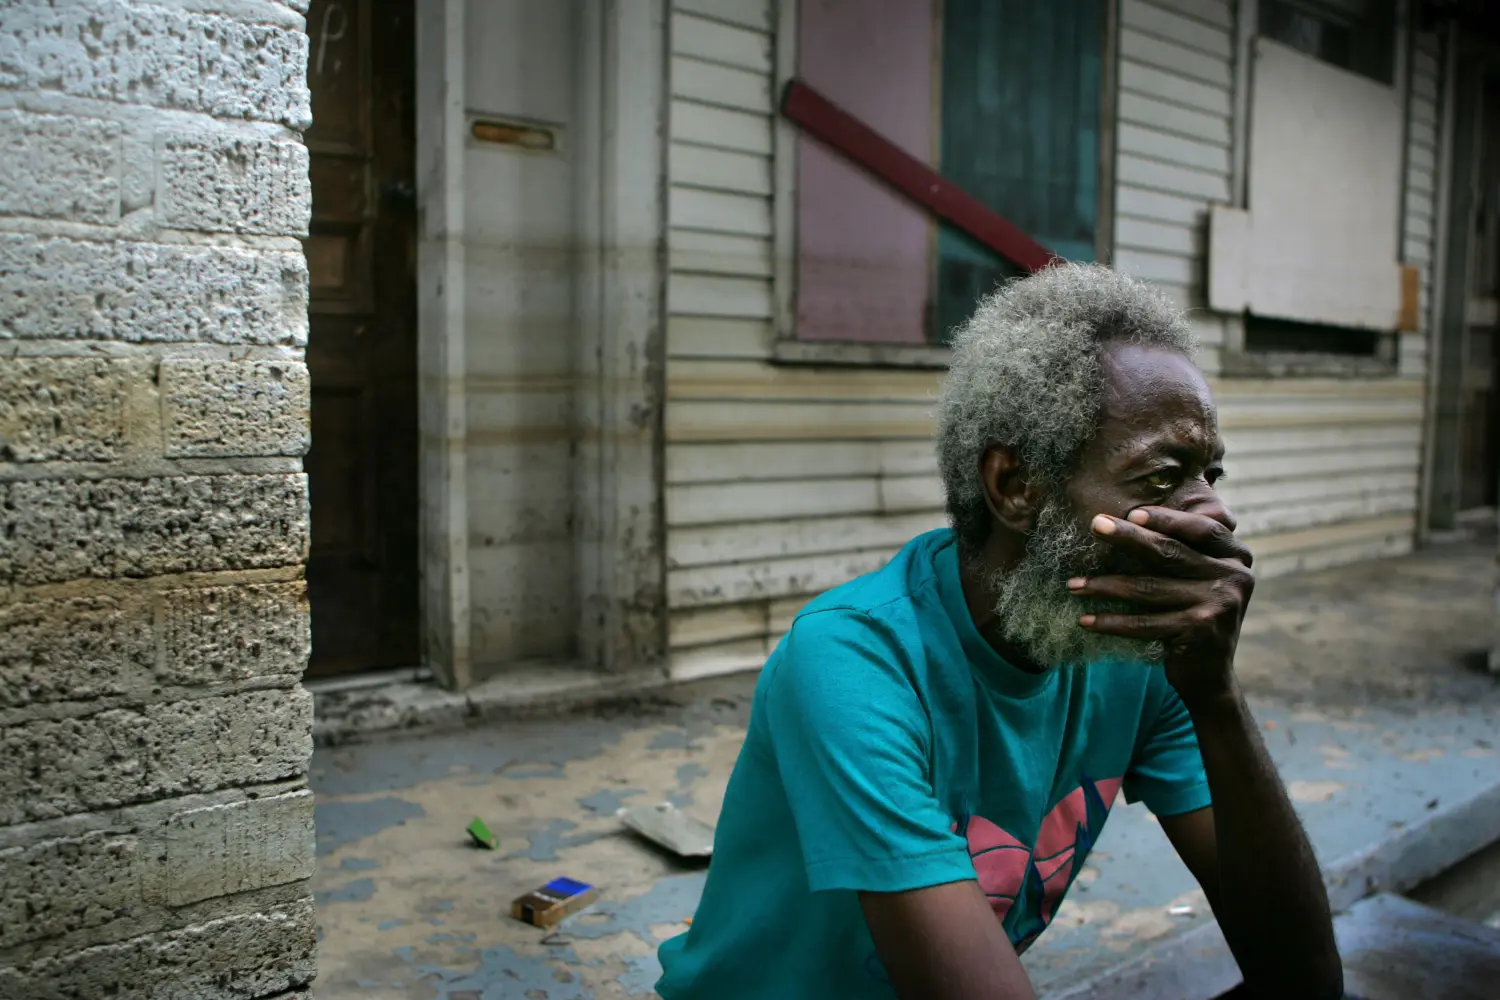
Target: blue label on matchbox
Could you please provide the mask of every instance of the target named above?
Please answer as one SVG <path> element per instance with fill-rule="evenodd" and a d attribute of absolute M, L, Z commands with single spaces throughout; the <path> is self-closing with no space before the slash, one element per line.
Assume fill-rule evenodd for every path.
<path fill-rule="evenodd" d="M 569 898 L 590 890 L 593 886 L 565 877 L 560 877 L 552 880 L 543 887 L 543 891 L 562 898 Z"/>

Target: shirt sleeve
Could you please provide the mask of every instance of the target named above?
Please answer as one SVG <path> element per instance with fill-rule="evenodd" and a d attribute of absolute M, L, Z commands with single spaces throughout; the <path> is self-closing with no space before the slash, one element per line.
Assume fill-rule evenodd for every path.
<path fill-rule="evenodd" d="M 1211 805 L 1211 797 L 1192 721 L 1179 696 L 1162 674 L 1157 679 L 1162 691 L 1156 700 L 1158 707 L 1153 720 L 1143 719 L 1144 738 L 1136 749 L 1124 782 L 1127 801 L 1143 801 L 1154 815 L 1165 817 L 1191 812 Z"/>
<path fill-rule="evenodd" d="M 830 610 L 799 618 L 786 639 L 766 689 L 767 722 L 779 773 L 791 810 L 811 890 L 904 891 L 976 877 L 964 838 L 952 831 L 953 822 L 935 795 L 931 779 L 931 728 L 928 715 L 905 668 L 906 656 L 888 626 L 853 611 Z"/>

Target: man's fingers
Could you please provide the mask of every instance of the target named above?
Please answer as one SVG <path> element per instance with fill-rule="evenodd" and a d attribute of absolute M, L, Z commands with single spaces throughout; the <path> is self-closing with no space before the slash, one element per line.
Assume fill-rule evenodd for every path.
<path fill-rule="evenodd" d="M 1232 530 L 1220 522 L 1202 514 L 1148 505 L 1131 511 L 1131 523 L 1142 517 L 1146 519 L 1141 526 L 1163 535 L 1179 539 L 1198 551 L 1213 558 L 1238 560 L 1248 567 L 1252 565 L 1253 557 L 1247 546 L 1235 536 Z"/>
<path fill-rule="evenodd" d="M 1193 625 L 1193 621 L 1186 611 L 1175 611 L 1162 613 L 1141 614 L 1100 613 L 1081 616 L 1079 624 L 1093 632 L 1144 640 L 1165 639 L 1181 635 Z"/>
<path fill-rule="evenodd" d="M 1130 601 L 1147 607 L 1158 608 L 1186 608 L 1203 602 L 1208 595 L 1205 591 L 1206 584 L 1200 581 L 1150 576 L 1107 575 L 1069 580 L 1068 587 L 1074 595 L 1084 597 L 1103 597 Z"/>
<path fill-rule="evenodd" d="M 1095 535 L 1119 550 L 1130 553 L 1140 562 L 1166 576 L 1203 579 L 1215 576 L 1220 570 L 1213 558 L 1199 551 L 1185 542 L 1131 522 L 1101 514 L 1094 518 L 1091 527 Z"/>

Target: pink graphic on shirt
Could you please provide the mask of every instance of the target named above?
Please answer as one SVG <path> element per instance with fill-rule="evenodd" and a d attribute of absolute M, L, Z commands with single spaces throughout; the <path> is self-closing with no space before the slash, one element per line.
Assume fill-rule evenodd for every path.
<path fill-rule="evenodd" d="M 1085 777 L 1077 788 L 1057 804 L 1041 821 L 1034 847 L 1030 847 L 994 823 L 978 815 L 969 817 L 964 831 L 978 881 L 998 919 L 1004 922 L 1018 902 L 1022 905 L 1010 933 L 1018 951 L 1024 950 L 1054 917 L 1061 900 L 1094 843 L 1121 786 L 1122 778 L 1092 781 Z"/>

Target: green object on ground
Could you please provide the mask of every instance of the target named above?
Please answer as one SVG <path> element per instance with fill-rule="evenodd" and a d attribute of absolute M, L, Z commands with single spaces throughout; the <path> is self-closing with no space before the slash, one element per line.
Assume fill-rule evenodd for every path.
<path fill-rule="evenodd" d="M 494 850 L 498 848 L 498 840 L 483 821 L 476 817 L 467 828 L 467 832 L 478 845 L 487 849 Z"/>

